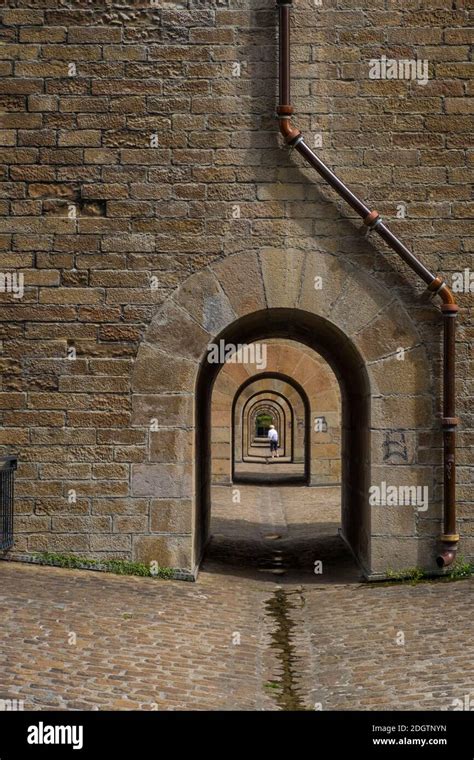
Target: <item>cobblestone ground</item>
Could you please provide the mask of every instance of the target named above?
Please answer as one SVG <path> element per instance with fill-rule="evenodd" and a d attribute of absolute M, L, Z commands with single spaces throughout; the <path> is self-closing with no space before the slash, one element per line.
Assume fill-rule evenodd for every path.
<path fill-rule="evenodd" d="M 24 699 L 26 709 L 340 709 L 452 709 L 453 699 L 473 698 L 472 582 L 387 586 L 361 583 L 350 556 L 336 533 L 338 517 L 338 490 L 323 488 L 270 488 L 241 487 L 241 505 L 233 505 L 229 488 L 214 488 L 213 542 L 197 583 L 135 578 L 7 563 L 0 563 L 2 605 L 0 698 Z M 314 559 L 322 559 L 324 572 L 318 576 L 313 573 Z"/>

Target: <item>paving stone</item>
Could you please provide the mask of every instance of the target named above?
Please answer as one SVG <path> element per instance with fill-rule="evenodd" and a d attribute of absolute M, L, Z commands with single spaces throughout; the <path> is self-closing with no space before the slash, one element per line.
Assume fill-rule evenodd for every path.
<path fill-rule="evenodd" d="M 472 663 L 474 655 L 471 627 L 473 600 L 472 581 L 388 585 L 360 583 L 358 570 L 336 531 L 339 517 L 338 489 L 268 489 L 249 486 L 241 488 L 241 503 L 233 505 L 229 488 L 214 487 L 213 537 L 206 561 L 196 583 L 124 576 L 2 562 L 2 649 L 8 665 L 2 676 L 1 698 L 23 699 L 28 710 L 392 710 L 448 710 L 467 694 L 472 699 Z M 160 536 L 135 539 L 135 559 L 186 562 L 186 549 L 179 537 L 165 544 Z M 323 574 L 312 572 L 315 556 L 323 561 Z M 440 616 L 450 621 L 440 635 Z"/>

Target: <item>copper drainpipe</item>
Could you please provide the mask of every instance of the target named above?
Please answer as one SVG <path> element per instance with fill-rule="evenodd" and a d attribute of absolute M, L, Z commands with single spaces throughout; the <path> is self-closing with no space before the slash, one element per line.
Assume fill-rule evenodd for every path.
<path fill-rule="evenodd" d="M 452 292 L 440 276 L 435 276 L 424 265 L 387 227 L 376 210 L 370 210 L 318 157 L 306 144 L 300 130 L 291 123 L 292 110 L 290 94 L 290 12 L 293 0 L 276 0 L 279 13 L 279 103 L 277 110 L 281 132 L 287 144 L 298 151 L 328 183 L 359 215 L 369 229 L 378 233 L 385 241 L 419 276 L 427 285 L 430 292 L 434 295 L 439 295 L 443 302 L 441 306 L 444 332 L 443 391 L 443 415 L 442 419 L 444 460 L 444 525 L 441 537 L 441 550 L 436 560 L 439 567 L 444 567 L 452 563 L 455 558 L 459 537 L 456 531 L 455 466 L 455 445 L 456 427 L 459 421 L 455 414 L 455 319 L 459 308 L 456 304 Z"/>

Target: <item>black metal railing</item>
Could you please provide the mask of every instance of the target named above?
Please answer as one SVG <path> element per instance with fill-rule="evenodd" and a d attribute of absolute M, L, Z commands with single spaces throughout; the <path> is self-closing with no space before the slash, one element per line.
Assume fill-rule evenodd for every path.
<path fill-rule="evenodd" d="M 10 549 L 13 544 L 13 513 L 14 491 L 14 472 L 17 467 L 17 459 L 14 455 L 0 458 L 0 550 Z"/>

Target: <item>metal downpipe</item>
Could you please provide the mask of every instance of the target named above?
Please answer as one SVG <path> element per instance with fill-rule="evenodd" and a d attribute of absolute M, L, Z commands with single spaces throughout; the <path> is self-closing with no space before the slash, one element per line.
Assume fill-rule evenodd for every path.
<path fill-rule="evenodd" d="M 369 229 L 375 231 L 426 284 L 433 295 L 439 295 L 443 302 L 441 309 L 443 317 L 443 415 L 442 419 L 443 435 L 444 500 L 443 515 L 443 532 L 441 536 L 441 551 L 435 560 L 439 567 L 446 567 L 455 560 L 459 537 L 456 531 L 456 487 L 455 470 L 456 428 L 459 422 L 455 414 L 455 320 L 458 310 L 453 294 L 441 277 L 435 275 L 389 230 L 376 210 L 370 210 L 306 144 L 300 130 L 291 123 L 290 119 L 293 113 L 291 102 L 290 45 L 290 14 L 293 0 L 276 0 L 279 17 L 279 103 L 277 111 L 281 133 L 289 146 L 295 148 L 306 160 L 359 215 Z"/>

